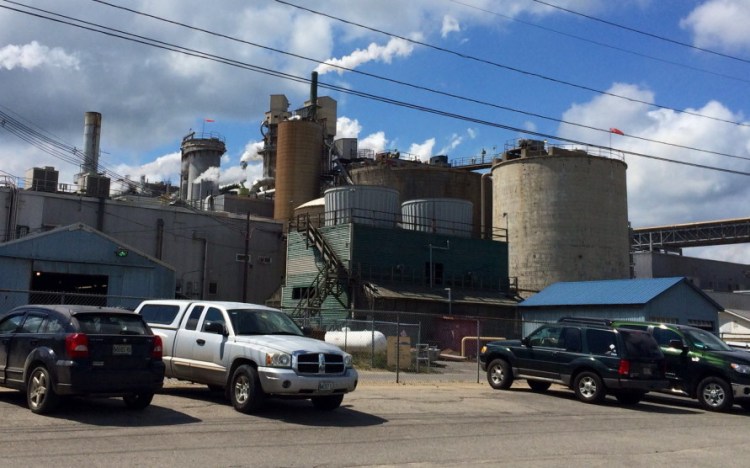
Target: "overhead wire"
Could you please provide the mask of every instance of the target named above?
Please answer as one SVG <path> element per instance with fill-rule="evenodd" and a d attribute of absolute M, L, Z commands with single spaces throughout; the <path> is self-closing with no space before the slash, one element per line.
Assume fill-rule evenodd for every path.
<path fill-rule="evenodd" d="M 660 109 L 669 110 L 680 114 L 684 114 L 744 127 L 750 127 L 750 123 L 744 123 L 671 107 L 590 87 L 555 78 L 493 61 L 432 44 L 420 41 L 348 20 L 326 13 L 283 0 L 274 0 L 275 2 L 346 24 L 381 34 L 462 58 L 484 64 L 563 85 L 640 104 Z"/>
<path fill-rule="evenodd" d="M 649 37 L 695 50 L 706 53 L 741 62 L 750 64 L 750 60 L 727 54 L 680 41 L 664 36 L 659 35 L 634 28 L 583 13 L 557 5 L 541 0 L 531 0 L 537 3 L 562 11 L 617 28 Z"/>
<path fill-rule="evenodd" d="M 615 149 L 607 146 L 591 144 L 578 140 L 556 136 L 549 134 L 501 124 L 415 104 L 397 100 L 318 81 L 320 87 L 360 97 L 433 114 L 476 123 L 483 125 L 512 131 L 605 150 L 614 150 L 620 153 L 656 160 L 711 170 L 741 175 L 750 175 L 746 172 L 670 159 L 622 149 Z M 234 60 L 208 53 L 129 33 L 98 25 L 96 26 L 105 30 L 87 26 L 86 22 L 54 13 L 49 13 L 66 19 L 80 22 L 85 24 L 78 24 L 56 18 L 52 18 L 39 14 L 0 5 L 3 8 L 83 29 L 126 40 L 187 55 L 214 61 L 236 67 L 246 69 L 297 82 L 310 83 L 310 79 Z M 39 9 L 28 7 L 38 11 Z"/>
<path fill-rule="evenodd" d="M 710 75 L 717 77 L 746 83 L 750 83 L 750 79 L 730 75 L 680 62 L 670 60 L 643 53 L 630 49 L 606 43 L 556 29 L 548 27 L 495 11 L 486 9 L 460 0 L 446 0 L 446 1 L 472 9 L 503 18 L 509 21 L 521 24 L 558 35 L 566 37 L 597 46 L 658 62 Z"/>
<path fill-rule="evenodd" d="M 461 100 L 542 119 L 605 133 L 610 133 L 610 129 L 606 129 L 564 120 L 489 102 L 463 96 L 435 89 L 369 73 L 335 64 L 326 64 L 337 69 L 412 88 Z M 319 64 L 326 63 L 324 61 L 304 56 L 231 36 L 191 25 L 115 4 L 102 0 L 91 0 L 91 1 L 135 14 L 225 39 L 235 42 L 252 46 Z M 750 158 L 731 154 L 651 139 L 630 134 L 625 134 L 630 138 L 651 143 L 654 143 L 736 159 L 750 160 Z"/>

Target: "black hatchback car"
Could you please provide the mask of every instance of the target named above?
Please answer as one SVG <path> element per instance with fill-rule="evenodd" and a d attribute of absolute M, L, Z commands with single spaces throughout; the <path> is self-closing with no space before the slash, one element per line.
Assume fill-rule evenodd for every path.
<path fill-rule="evenodd" d="M 614 328 L 593 323 L 576 322 L 543 325 L 523 340 L 494 341 L 483 346 L 479 357 L 482 368 L 486 371 L 489 384 L 496 389 L 506 389 L 510 387 L 514 379 L 526 379 L 532 391 L 543 391 L 548 389 L 551 383 L 558 383 L 572 388 L 579 400 L 588 403 L 601 403 L 607 394 L 613 394 L 622 404 L 634 404 L 640 401 L 648 391 L 663 389 L 668 385 L 665 375 L 665 359 L 656 341 L 646 332 Z"/>
<path fill-rule="evenodd" d="M 154 335 L 140 316 L 124 309 L 69 305 L 26 305 L 0 314 L 0 385 L 25 392 L 28 406 L 32 412 L 41 414 L 53 410 L 63 395 L 93 396 L 121 396 L 128 407 L 141 410 L 150 404 L 155 393 L 162 388 L 165 368 L 162 359 L 162 342 L 159 336 Z"/>

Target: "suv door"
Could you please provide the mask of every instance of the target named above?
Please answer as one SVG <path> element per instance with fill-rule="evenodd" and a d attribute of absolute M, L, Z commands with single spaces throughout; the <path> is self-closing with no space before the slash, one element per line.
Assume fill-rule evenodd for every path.
<path fill-rule="evenodd" d="M 538 377 L 558 380 L 560 375 L 559 366 L 559 353 L 565 349 L 560 347 L 560 341 L 563 334 L 564 327 L 557 325 L 551 325 L 547 326 L 543 326 L 531 333 L 524 342 L 527 343 L 520 346 L 518 350 L 514 350 L 516 357 L 516 365 L 520 373 L 525 377 Z"/>

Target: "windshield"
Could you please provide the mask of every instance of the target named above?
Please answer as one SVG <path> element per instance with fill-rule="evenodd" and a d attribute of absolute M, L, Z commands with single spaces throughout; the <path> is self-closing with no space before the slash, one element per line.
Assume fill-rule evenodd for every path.
<path fill-rule="evenodd" d="M 270 310 L 244 309 L 234 309 L 228 311 L 231 323 L 236 335 L 254 335 L 277 334 L 303 335 L 303 333 L 290 317 L 283 313 Z"/>
<path fill-rule="evenodd" d="M 705 350 L 726 351 L 732 351 L 733 349 L 713 334 L 704 330 L 696 329 L 694 330 L 686 330 L 686 335 L 688 338 L 697 349 Z"/>

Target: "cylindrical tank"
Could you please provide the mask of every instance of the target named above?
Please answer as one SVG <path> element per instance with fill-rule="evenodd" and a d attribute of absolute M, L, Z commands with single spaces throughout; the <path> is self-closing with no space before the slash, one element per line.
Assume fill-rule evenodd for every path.
<path fill-rule="evenodd" d="M 400 196 L 399 203 L 417 199 L 438 198 L 453 198 L 466 200 L 472 202 L 473 206 L 472 218 L 475 224 L 474 232 L 479 235 L 480 229 L 479 224 L 482 218 L 480 211 L 485 208 L 485 220 L 489 220 L 492 212 L 489 198 L 482 203 L 480 185 L 482 181 L 480 173 L 427 164 L 392 165 L 384 163 L 360 166 L 350 169 L 349 174 L 356 185 L 374 185 L 390 187 L 398 190 Z M 489 181 L 485 181 L 489 192 Z"/>
<path fill-rule="evenodd" d="M 473 205 L 470 201 L 459 199 L 442 198 L 440 199 L 424 199 L 412 200 L 402 203 L 402 224 L 405 229 L 451 235 L 469 237 L 473 229 L 472 218 Z"/>
<path fill-rule="evenodd" d="M 294 209 L 294 218 L 303 223 L 307 218 L 315 228 L 323 225 L 325 206 L 325 202 L 323 196 L 305 203 L 299 206 Z"/>
<path fill-rule="evenodd" d="M 630 273 L 626 178 L 626 164 L 619 160 L 589 155 L 582 152 L 566 151 L 553 154 L 506 160 L 492 167 L 493 195 L 493 228 L 507 228 L 509 247 L 509 275 L 517 278 L 520 296 L 527 297 L 553 283 L 564 281 L 578 281 L 628 278 Z"/>
<path fill-rule="evenodd" d="M 325 226 L 352 223 L 381 227 L 394 228 L 398 220 L 400 211 L 399 202 L 399 195 L 397 191 L 388 187 L 355 185 L 356 186 L 342 186 L 326 190 L 324 195 L 325 201 Z"/>
<path fill-rule="evenodd" d="M 219 193 L 206 193 L 206 185 L 195 184 L 196 179 L 205 174 L 212 168 L 217 175 L 221 157 L 226 151 L 225 143 L 220 137 L 208 134 L 197 138 L 194 132 L 183 138 L 181 145 L 181 166 L 180 195 L 183 200 L 195 201 L 212 194 L 217 195 Z M 214 182 L 212 192 L 217 192 L 218 186 L 218 180 L 210 179 Z"/>
<path fill-rule="evenodd" d="M 387 343 L 385 335 L 379 331 L 351 331 L 349 328 L 345 328 L 340 331 L 332 331 L 326 332 L 324 338 L 326 342 L 335 345 L 348 352 L 356 352 L 356 351 L 380 353 L 386 351 Z"/>
<path fill-rule="evenodd" d="M 320 178 L 323 149 L 323 128 L 321 124 L 313 121 L 301 120 L 289 120 L 278 123 L 278 139 L 276 155 L 276 175 L 274 213 L 274 219 L 287 221 L 292 217 L 294 207 L 301 205 L 320 196 Z"/>

